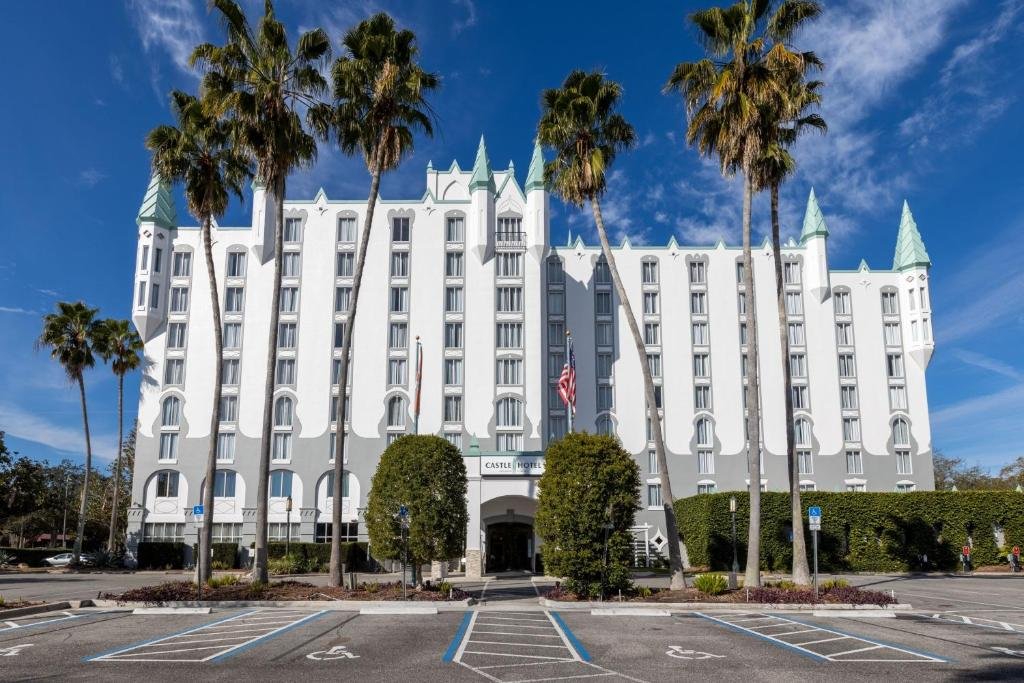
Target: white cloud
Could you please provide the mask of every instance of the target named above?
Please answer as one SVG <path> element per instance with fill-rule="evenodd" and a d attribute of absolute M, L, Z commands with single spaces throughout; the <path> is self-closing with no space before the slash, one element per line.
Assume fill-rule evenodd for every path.
<path fill-rule="evenodd" d="M 91 188 L 96 186 L 100 182 L 108 176 L 95 168 L 89 168 L 81 171 L 78 177 L 78 183 L 83 186 Z"/>
<path fill-rule="evenodd" d="M 122 64 L 120 58 L 112 54 L 109 58 L 109 65 L 112 79 L 119 85 L 125 85 L 125 80 L 124 69 Z"/>
<path fill-rule="evenodd" d="M 968 365 L 985 370 L 1012 379 L 1020 381 L 1024 380 L 1024 374 L 1011 365 L 997 359 L 972 351 L 961 349 L 953 349 L 950 354 L 960 361 Z"/>
<path fill-rule="evenodd" d="M 24 440 L 44 445 L 63 452 L 84 456 L 85 449 L 84 434 L 81 428 L 75 428 L 54 422 L 45 416 L 27 411 L 17 406 L 0 402 L 0 423 L 6 433 Z M 93 432 L 92 437 L 93 455 L 95 459 L 110 461 L 116 453 L 116 434 L 103 434 Z"/>
<path fill-rule="evenodd" d="M 465 11 L 465 18 L 461 20 L 453 20 L 452 25 L 452 30 L 453 34 L 458 34 L 468 28 L 476 25 L 477 21 L 477 12 L 475 4 L 473 0 L 452 0 L 452 4 L 462 7 Z"/>
<path fill-rule="evenodd" d="M 43 315 L 39 311 L 18 307 L 0 306 L 0 313 L 18 314 L 31 315 Z"/>
<path fill-rule="evenodd" d="M 991 418 L 1011 410 L 1016 417 L 1017 423 L 1019 429 L 1019 416 L 1021 407 L 1024 403 L 1024 382 L 990 394 L 972 397 L 937 410 L 931 413 L 932 426 L 941 427 L 983 414 L 987 422 Z"/>
<path fill-rule="evenodd" d="M 179 70 L 190 75 L 197 75 L 188 64 L 193 48 L 204 41 L 204 30 L 197 11 L 199 4 L 191 0 L 129 0 L 128 4 L 132 19 L 145 51 L 149 53 L 155 50 L 160 50 L 166 52 Z"/>

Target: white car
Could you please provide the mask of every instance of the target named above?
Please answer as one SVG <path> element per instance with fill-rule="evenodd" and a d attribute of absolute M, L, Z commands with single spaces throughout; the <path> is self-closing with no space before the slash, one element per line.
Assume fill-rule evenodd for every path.
<path fill-rule="evenodd" d="M 73 557 L 73 553 L 62 553 L 45 559 L 44 561 L 51 566 L 58 567 L 69 566 Z M 83 553 L 80 556 L 80 563 L 83 565 L 91 565 L 93 562 L 93 556 Z"/>

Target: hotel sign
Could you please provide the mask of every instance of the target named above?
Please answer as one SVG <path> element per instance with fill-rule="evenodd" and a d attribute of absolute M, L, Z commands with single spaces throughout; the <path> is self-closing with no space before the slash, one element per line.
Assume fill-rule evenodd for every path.
<path fill-rule="evenodd" d="M 485 476 L 539 476 L 544 473 L 545 465 L 544 455 L 531 455 L 509 454 L 507 455 L 484 455 L 480 457 L 481 463 L 481 474 Z"/>

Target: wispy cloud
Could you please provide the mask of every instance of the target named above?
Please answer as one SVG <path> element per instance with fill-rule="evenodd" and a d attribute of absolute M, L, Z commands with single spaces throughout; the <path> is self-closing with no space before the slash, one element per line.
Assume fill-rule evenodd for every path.
<path fill-rule="evenodd" d="M 192 0 L 129 0 L 128 7 L 144 49 L 148 53 L 158 50 L 165 52 L 181 72 L 191 75 L 197 75 L 188 64 L 191 53 L 195 46 L 204 41 L 204 30 L 197 8 L 200 5 Z"/>
<path fill-rule="evenodd" d="M 41 312 L 35 310 L 27 309 L 20 307 L 0 306 L 0 313 L 32 315 L 42 315 Z"/>
<path fill-rule="evenodd" d="M 125 84 L 125 77 L 123 64 L 117 55 L 111 54 L 109 58 L 109 66 L 112 79 L 119 85 L 124 86 Z"/>
<path fill-rule="evenodd" d="M 993 393 L 969 398 L 932 412 L 931 417 L 932 425 L 938 427 L 947 426 L 953 423 L 982 414 L 986 415 L 986 420 L 990 417 L 995 417 L 995 413 L 1002 414 L 1010 410 L 1017 418 L 1019 428 L 1019 416 L 1024 403 L 1024 382 Z"/>
<path fill-rule="evenodd" d="M 84 438 L 82 430 L 67 426 L 71 421 L 55 422 L 45 416 L 27 411 L 19 407 L 6 403 L 0 403 L 0 425 L 11 435 L 27 441 L 44 445 L 57 450 L 71 454 L 84 454 Z M 116 453 L 116 434 L 92 434 L 94 457 L 106 461 L 111 460 Z"/>
<path fill-rule="evenodd" d="M 1024 374 L 1011 365 L 999 360 L 980 353 L 963 349 L 953 349 L 950 354 L 963 363 L 981 369 L 1012 379 L 1020 381 L 1024 381 Z"/>
<path fill-rule="evenodd" d="M 90 188 L 94 187 L 108 176 L 95 168 L 89 168 L 81 171 L 78 176 L 78 184 Z"/>
<path fill-rule="evenodd" d="M 452 34 L 458 34 L 468 28 L 475 26 L 477 22 L 477 9 L 474 0 L 452 0 L 452 4 L 460 7 L 465 10 L 465 16 L 462 20 L 457 19 L 452 21 Z"/>

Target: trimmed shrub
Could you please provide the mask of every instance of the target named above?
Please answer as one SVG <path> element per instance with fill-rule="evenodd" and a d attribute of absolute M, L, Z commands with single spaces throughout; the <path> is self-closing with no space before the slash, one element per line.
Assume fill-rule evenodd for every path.
<path fill-rule="evenodd" d="M 720 574 L 709 574 L 698 574 L 694 579 L 694 587 L 700 592 L 710 596 L 715 596 L 724 593 L 728 588 L 727 579 Z"/>
<path fill-rule="evenodd" d="M 2 547 L 0 551 L 8 556 L 8 561 L 10 565 L 15 566 L 22 563 L 29 565 L 31 567 L 40 567 L 47 566 L 44 560 L 55 555 L 68 552 L 72 552 L 72 548 L 18 548 Z"/>
<path fill-rule="evenodd" d="M 139 569 L 182 569 L 184 565 L 186 543 L 180 542 L 165 542 L 143 541 L 138 544 L 137 560 Z"/>
<path fill-rule="evenodd" d="M 331 543 L 291 542 L 288 554 L 301 560 L 305 571 L 314 572 L 327 571 L 330 561 Z M 367 542 L 346 542 L 341 544 L 342 559 L 348 571 L 361 571 L 369 569 L 368 546 Z M 282 542 L 270 542 L 268 546 L 268 559 L 282 558 L 286 557 L 286 544 Z"/>
<path fill-rule="evenodd" d="M 213 553 L 212 566 L 219 569 L 227 569 L 238 568 L 239 547 L 237 543 L 231 542 L 225 542 L 223 543 L 212 543 L 212 549 Z"/>
<path fill-rule="evenodd" d="M 977 566 L 1005 563 L 996 543 L 995 530 L 1001 529 L 1007 546 L 1024 543 L 1024 496 L 1013 491 L 926 491 L 903 493 L 802 492 L 805 520 L 807 507 L 815 505 L 823 508 L 822 530 L 819 534 L 819 566 L 822 571 L 911 571 L 924 569 L 957 570 L 960 549 L 971 538 L 973 563 Z M 732 556 L 729 497 L 737 497 L 737 546 L 741 566 L 747 550 L 748 498 L 746 491 L 699 495 L 675 501 L 681 537 L 686 545 L 691 563 L 722 571 L 731 566 Z M 761 569 L 783 571 L 791 567 L 791 556 L 789 495 L 783 492 L 767 492 L 762 495 Z M 810 530 L 806 532 L 809 555 L 812 546 Z"/>
<path fill-rule="evenodd" d="M 240 578 L 236 575 L 230 574 L 218 577 L 211 577 L 207 583 L 208 587 L 215 588 L 226 586 L 236 585 L 240 583 Z"/>

